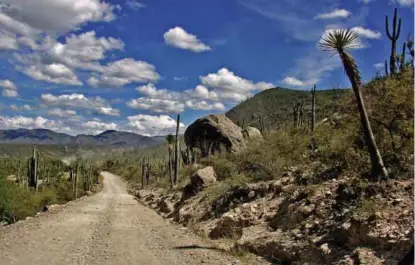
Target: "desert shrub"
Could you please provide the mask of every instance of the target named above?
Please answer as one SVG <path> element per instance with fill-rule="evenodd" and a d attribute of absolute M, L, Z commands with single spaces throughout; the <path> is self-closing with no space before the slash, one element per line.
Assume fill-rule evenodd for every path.
<path fill-rule="evenodd" d="M 233 161 L 229 160 L 228 155 L 217 155 L 219 156 L 215 156 L 210 159 L 203 160 L 202 163 L 207 166 L 212 166 L 214 169 L 216 174 L 219 181 L 227 179 L 232 177 L 238 174 L 238 170 L 237 166 Z"/>
<path fill-rule="evenodd" d="M 34 215 L 36 213 L 42 210 L 45 205 L 56 203 L 58 200 L 56 192 L 51 189 L 41 190 L 36 193 L 30 190 L 11 184 L 4 180 L 0 180 L 0 221 L 4 221 L 8 223 L 12 223 L 25 218 L 25 217 Z"/>

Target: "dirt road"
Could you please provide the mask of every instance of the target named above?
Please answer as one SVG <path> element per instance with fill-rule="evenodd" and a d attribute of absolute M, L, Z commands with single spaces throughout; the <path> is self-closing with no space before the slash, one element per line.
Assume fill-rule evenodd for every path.
<path fill-rule="evenodd" d="M 104 171 L 104 190 L 96 195 L 68 203 L 60 212 L 43 215 L 9 226 L 0 228 L 0 264 L 4 265 L 13 264 L 20 265 L 85 264 L 92 265 L 96 264 L 121 265 L 133 264 L 138 265 L 187 265 L 212 264 L 216 265 L 243 264 L 235 258 L 211 249 L 209 245 L 196 236 L 175 225 L 168 222 L 151 210 L 137 203 L 132 196 L 127 193 L 126 185 L 119 177 Z"/>

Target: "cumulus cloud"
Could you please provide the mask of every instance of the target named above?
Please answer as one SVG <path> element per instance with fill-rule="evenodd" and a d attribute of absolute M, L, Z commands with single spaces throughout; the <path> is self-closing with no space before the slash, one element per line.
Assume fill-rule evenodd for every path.
<path fill-rule="evenodd" d="M 59 123 L 58 122 L 47 119 L 44 118 L 40 116 L 35 117 L 13 116 L 15 117 L 0 116 L 0 127 L 4 129 L 29 128 L 27 129 L 43 128 L 54 129 L 58 128 Z"/>
<path fill-rule="evenodd" d="M 18 68 L 27 75 L 37 80 L 61 84 L 65 84 L 78 85 L 82 84 L 78 79 L 74 71 L 76 69 L 103 71 L 104 69 L 98 62 L 105 58 L 106 52 L 113 50 L 123 50 L 124 44 L 121 40 L 113 38 L 97 37 L 95 31 L 90 31 L 78 35 L 72 34 L 66 37 L 64 42 L 59 42 L 47 36 L 40 45 L 36 46 L 36 50 L 32 53 L 16 54 L 15 57 L 19 63 Z"/>
<path fill-rule="evenodd" d="M 66 32 L 76 28 L 88 22 L 99 21 L 111 21 L 116 17 L 113 11 L 117 7 L 99 0 L 83 0 L 61 1 L 37 0 L 2 0 L 3 3 L 0 14 L 0 24 L 14 32 L 24 35 L 34 34 L 39 31 L 46 32 Z"/>
<path fill-rule="evenodd" d="M 131 116 L 127 117 L 128 121 L 126 128 L 134 132 L 139 134 L 152 136 L 157 135 L 166 135 L 175 132 L 176 128 L 176 120 L 166 115 L 155 116 L 139 114 L 140 115 Z M 186 126 L 181 122 L 179 126 L 182 130 Z"/>
<path fill-rule="evenodd" d="M 51 116 L 62 117 L 62 118 L 67 117 L 76 116 L 76 114 L 77 114 L 75 110 L 70 110 L 59 108 L 55 108 L 48 110 L 47 114 Z"/>
<path fill-rule="evenodd" d="M 305 86 L 304 82 L 296 78 L 291 76 L 288 76 L 283 79 L 283 83 L 290 86 Z"/>
<path fill-rule="evenodd" d="M 135 89 L 143 95 L 147 97 L 156 99 L 173 100 L 178 100 L 181 98 L 181 94 L 177 92 L 166 90 L 168 89 L 157 89 L 154 84 L 150 83 L 145 85 L 139 86 Z"/>
<path fill-rule="evenodd" d="M 82 127 L 88 129 L 88 131 L 93 133 L 96 134 L 103 132 L 101 131 L 112 130 L 116 130 L 118 129 L 118 125 L 115 123 L 108 123 L 97 121 L 87 121 L 82 124 Z"/>
<path fill-rule="evenodd" d="M 318 14 L 314 19 L 329 19 L 342 18 L 346 18 L 350 16 L 351 14 L 351 12 L 345 9 L 336 9 L 330 12 Z"/>
<path fill-rule="evenodd" d="M 66 66 L 62 64 L 56 63 L 44 65 L 35 65 L 29 66 L 23 70 L 24 73 L 34 79 L 49 82 L 58 84 L 75 85 L 82 85 L 82 83 L 77 76 L 71 69 Z"/>
<path fill-rule="evenodd" d="M 184 111 L 184 104 L 178 101 L 162 99 L 148 98 L 140 97 L 142 98 L 134 99 L 130 100 L 127 104 L 128 107 L 136 109 L 150 110 L 150 111 L 158 113 L 180 113 Z"/>
<path fill-rule="evenodd" d="M 164 33 L 164 37 L 165 43 L 174 47 L 187 50 L 198 53 L 201 52 L 209 51 L 212 49 L 211 48 L 199 40 L 196 35 L 187 32 L 182 28 L 177 26 L 173 28 Z"/>
<path fill-rule="evenodd" d="M 11 104 L 9 107 L 11 110 L 16 111 L 32 111 L 33 109 L 30 105 L 26 104 L 21 106 L 19 106 L 15 104 Z"/>
<path fill-rule="evenodd" d="M 205 76 L 200 76 L 201 83 L 208 88 L 212 88 L 214 93 L 221 99 L 233 101 L 238 101 L 243 100 L 252 95 L 253 92 L 270 88 L 275 86 L 271 83 L 267 83 L 263 82 L 255 83 L 251 81 L 238 76 L 233 73 L 226 68 L 222 68 L 216 73 L 212 73 Z"/>
<path fill-rule="evenodd" d="M 65 38 L 65 42 L 61 43 L 51 39 L 45 41 L 39 49 L 43 51 L 42 57 L 43 61 L 53 60 L 67 65 L 73 67 L 96 70 L 101 67 L 94 62 L 105 59 L 105 53 L 112 50 L 122 50 L 124 47 L 124 43 L 119 39 L 108 37 L 109 38 L 101 37 L 96 37 L 95 31 L 90 31 L 78 35 L 72 34 Z"/>
<path fill-rule="evenodd" d="M 17 88 L 15 84 L 11 81 L 7 79 L 5 80 L 0 80 L 0 87 L 3 88 L 2 95 L 2 96 L 7 97 L 17 97 L 18 95 Z"/>
<path fill-rule="evenodd" d="M 16 35 L 5 30 L 1 30 L 3 31 L 0 31 L 0 50 L 17 50 L 19 47 L 18 41 Z"/>
<path fill-rule="evenodd" d="M 94 87 L 102 86 L 105 87 L 121 87 L 127 84 L 134 82 L 142 83 L 149 82 L 154 82 L 158 80 L 161 76 L 155 71 L 155 66 L 146 62 L 142 61 L 137 61 L 131 58 L 127 58 L 111 62 L 104 66 L 100 70 L 101 73 L 97 77 L 93 76 L 88 79 L 88 84 Z"/>
<path fill-rule="evenodd" d="M 50 94 L 42 94 L 41 97 L 42 102 L 47 106 L 51 106 L 63 108 L 72 108 L 90 110 L 94 112 L 95 114 L 99 114 L 107 116 L 120 116 L 120 111 L 111 107 L 108 101 L 100 97 L 87 97 L 82 94 L 72 93 L 74 94 L 65 94 L 57 96 Z"/>
<path fill-rule="evenodd" d="M 120 116 L 120 110 L 112 108 L 113 107 L 102 107 L 98 109 L 97 108 L 96 113 L 99 114 L 107 116 Z"/>
<path fill-rule="evenodd" d="M 364 28 L 360 26 L 356 26 L 358 27 L 354 27 L 350 29 L 354 31 L 362 38 L 375 39 L 380 39 L 381 37 L 381 33 L 373 30 Z"/>
<path fill-rule="evenodd" d="M 186 106 L 186 107 L 197 110 L 217 110 L 221 111 L 225 110 L 225 106 L 221 103 L 217 102 L 218 103 L 209 104 L 208 102 L 204 101 L 196 101 L 188 100 L 185 102 Z"/>
<path fill-rule="evenodd" d="M 172 91 L 165 89 L 157 89 L 152 83 L 138 87 L 135 89 L 144 96 L 135 100 L 131 100 L 127 105 L 130 107 L 135 108 L 148 110 L 159 113 L 176 113 L 184 111 L 185 106 L 187 108 L 199 110 L 224 110 L 225 106 L 221 103 L 213 103 L 210 101 L 215 101 L 219 99 L 216 93 L 208 90 L 204 85 L 198 85 L 194 90 Z"/>

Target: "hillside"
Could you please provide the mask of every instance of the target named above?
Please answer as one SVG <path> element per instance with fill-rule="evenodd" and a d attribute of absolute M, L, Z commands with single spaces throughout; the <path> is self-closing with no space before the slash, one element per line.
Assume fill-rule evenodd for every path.
<path fill-rule="evenodd" d="M 14 130 L 0 130 L 0 143 L 7 144 L 26 144 L 49 145 L 78 145 L 99 146 L 103 145 L 117 147 L 141 147 L 143 148 L 153 146 L 158 144 L 164 140 L 164 138 L 160 136 L 151 137 L 135 134 L 134 133 L 109 130 L 97 135 L 81 135 L 73 136 L 63 133 L 59 133 L 45 129 L 35 129 L 31 130 L 27 129 L 18 129 Z"/>
<path fill-rule="evenodd" d="M 257 127 L 259 126 L 259 118 L 262 116 L 266 125 L 275 128 L 286 122 L 291 122 L 293 119 L 293 107 L 295 103 L 303 101 L 305 113 L 309 116 L 311 111 L 311 93 L 308 91 L 293 90 L 277 87 L 261 92 L 239 104 L 227 112 L 226 115 L 235 122 L 242 124 L 244 117 L 245 119 L 245 125 Z M 316 114 L 317 120 L 320 120 L 335 112 L 336 110 L 337 103 L 340 97 L 349 91 L 345 89 L 334 89 L 330 90 L 319 90 L 316 94 Z"/>

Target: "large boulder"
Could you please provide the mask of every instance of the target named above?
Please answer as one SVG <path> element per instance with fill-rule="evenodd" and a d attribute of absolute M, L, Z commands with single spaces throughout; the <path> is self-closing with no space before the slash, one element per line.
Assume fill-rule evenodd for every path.
<path fill-rule="evenodd" d="M 248 127 L 243 130 L 243 135 L 244 139 L 249 141 L 250 140 L 262 140 L 263 138 L 261 132 L 257 128 L 253 127 Z"/>
<path fill-rule="evenodd" d="M 217 152 L 225 151 L 235 153 L 241 150 L 246 146 L 244 138 L 243 139 L 242 129 L 224 115 L 208 115 L 208 116 L 198 119 L 187 128 L 184 135 L 186 145 L 190 148 L 197 148 L 201 150 L 201 156 L 204 157 Z"/>

